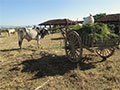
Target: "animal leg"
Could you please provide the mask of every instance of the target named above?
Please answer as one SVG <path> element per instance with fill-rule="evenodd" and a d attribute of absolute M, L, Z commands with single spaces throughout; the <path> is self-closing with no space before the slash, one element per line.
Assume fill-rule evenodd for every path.
<path fill-rule="evenodd" d="M 22 49 L 22 45 L 23 39 L 24 39 L 23 34 L 22 35 L 19 31 L 18 33 L 18 42 L 20 49 Z"/>
<path fill-rule="evenodd" d="M 37 40 L 37 46 L 39 49 L 39 40 Z"/>
<path fill-rule="evenodd" d="M 39 49 L 39 41 L 40 43 L 39 37 L 37 37 L 37 46 Z"/>
<path fill-rule="evenodd" d="M 8 31 L 8 36 L 10 36 L 10 33 Z"/>
<path fill-rule="evenodd" d="M 22 39 L 21 40 L 20 39 L 18 43 L 19 43 L 20 50 L 21 48 L 22 50 L 22 45 L 23 39 Z"/>

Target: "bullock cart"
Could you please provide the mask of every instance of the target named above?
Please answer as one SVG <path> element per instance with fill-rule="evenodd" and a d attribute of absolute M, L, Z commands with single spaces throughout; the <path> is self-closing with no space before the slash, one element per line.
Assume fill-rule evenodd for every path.
<path fill-rule="evenodd" d="M 116 47 L 118 46 L 120 41 L 116 39 L 104 39 L 94 40 L 94 38 L 89 37 L 85 37 L 81 35 L 76 31 L 74 30 L 70 30 L 71 26 L 73 27 L 73 25 L 74 25 L 78 22 L 74 22 L 70 20 L 66 19 L 60 20 L 62 19 L 57 19 L 59 20 L 50 20 L 46 22 L 39 24 L 40 26 L 42 25 L 46 26 L 47 25 L 51 27 L 51 25 L 56 26 L 54 25 L 59 25 L 60 27 L 59 29 L 65 40 L 65 49 L 66 55 L 71 62 L 77 62 L 81 60 L 82 58 L 83 48 L 85 48 L 90 51 L 92 52 L 96 52 L 98 55 L 104 59 L 105 59 L 113 55 L 114 52 Z M 93 35 L 94 37 L 94 32 Z"/>
<path fill-rule="evenodd" d="M 65 51 L 68 58 L 71 62 L 77 62 L 81 60 L 82 58 L 83 48 L 88 49 L 86 50 L 90 50 L 89 51 L 94 53 L 94 52 L 104 59 L 104 60 L 109 57 L 112 56 L 115 50 L 115 49 L 119 44 L 119 40 L 114 38 L 115 39 L 105 39 L 93 40 L 95 39 L 88 36 L 84 36 L 80 35 L 77 31 L 73 30 L 68 30 L 66 34 L 65 43 Z M 94 33 L 93 34 L 94 36 Z"/>

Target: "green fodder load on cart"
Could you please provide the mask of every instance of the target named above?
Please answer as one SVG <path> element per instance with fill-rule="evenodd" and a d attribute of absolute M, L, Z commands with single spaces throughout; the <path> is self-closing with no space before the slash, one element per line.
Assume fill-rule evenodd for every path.
<path fill-rule="evenodd" d="M 75 25 L 71 28 L 74 30 L 78 30 L 82 28 L 82 24 L 79 24 L 79 23 Z"/>
<path fill-rule="evenodd" d="M 92 39 L 98 40 L 96 39 L 100 39 L 107 38 L 105 39 L 109 38 L 107 39 L 114 38 L 119 38 L 119 36 L 115 34 L 110 32 L 110 30 L 106 24 L 102 23 L 87 23 L 89 24 L 84 24 L 79 30 L 75 30 L 80 34 L 80 36 L 84 37 L 89 36 L 94 38 Z"/>

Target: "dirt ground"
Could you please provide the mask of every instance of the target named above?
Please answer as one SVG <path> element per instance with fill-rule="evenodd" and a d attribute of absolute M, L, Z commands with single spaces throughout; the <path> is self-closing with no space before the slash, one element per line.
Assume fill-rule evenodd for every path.
<path fill-rule="evenodd" d="M 76 64 L 71 62 L 66 58 L 64 48 L 64 43 L 62 37 L 60 33 L 52 34 L 49 35 L 40 41 L 40 48 L 37 48 L 37 46 L 36 41 L 32 41 L 28 42 L 25 39 L 22 46 L 23 48 L 24 49 L 20 50 L 18 44 L 18 39 L 17 34 L 9 36 L 5 33 L 0 36 L 0 37 L 0 90 L 120 90 L 120 50 L 116 49 L 114 55 L 109 58 L 105 61 L 101 61 L 102 59 L 94 53 L 91 53 L 85 50 L 84 49 L 83 57 L 84 55 L 83 61 L 80 62 Z"/>

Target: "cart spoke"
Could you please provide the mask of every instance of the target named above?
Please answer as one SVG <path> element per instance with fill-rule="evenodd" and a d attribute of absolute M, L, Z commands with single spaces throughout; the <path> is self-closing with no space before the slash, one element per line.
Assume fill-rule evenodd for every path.
<path fill-rule="evenodd" d="M 110 55 L 108 54 L 112 52 L 108 49 L 106 49 L 107 56 L 108 55 Z"/>
<path fill-rule="evenodd" d="M 76 55 L 78 59 L 79 57 L 79 53 L 77 52 L 75 52 L 75 57 Z"/>
<path fill-rule="evenodd" d="M 74 40 L 74 45 L 77 46 L 79 45 L 79 42 L 75 41 Z"/>

